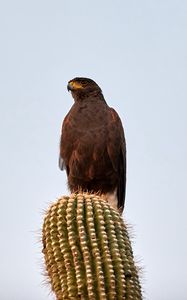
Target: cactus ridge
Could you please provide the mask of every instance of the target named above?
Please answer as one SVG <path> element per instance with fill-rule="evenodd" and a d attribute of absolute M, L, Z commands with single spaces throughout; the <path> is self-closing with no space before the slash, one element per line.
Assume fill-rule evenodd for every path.
<path fill-rule="evenodd" d="M 59 199 L 49 209 L 45 217 L 43 227 L 43 250 L 47 272 L 51 282 L 52 290 L 55 292 L 57 300 L 71 299 L 92 300 L 141 300 L 142 298 L 137 269 L 134 263 L 133 254 L 126 227 L 120 215 L 103 199 L 96 195 L 86 194 L 73 194 L 69 197 L 63 197 Z"/>

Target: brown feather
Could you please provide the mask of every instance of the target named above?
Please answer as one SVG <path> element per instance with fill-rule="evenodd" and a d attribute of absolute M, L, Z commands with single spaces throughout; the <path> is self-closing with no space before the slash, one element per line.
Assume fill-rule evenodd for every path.
<path fill-rule="evenodd" d="M 68 177 L 68 183 L 71 193 L 80 189 L 93 192 L 99 192 L 103 194 L 112 193 L 117 187 L 117 196 L 118 200 L 117 207 L 123 210 L 125 199 L 126 175 L 126 150 L 124 133 L 121 121 L 117 113 L 107 105 L 100 89 L 95 82 L 87 82 L 84 77 L 84 88 L 77 91 L 72 89 L 72 95 L 75 100 L 74 104 L 65 118 L 62 127 L 62 132 L 60 144 L 60 157 L 65 165 Z"/>

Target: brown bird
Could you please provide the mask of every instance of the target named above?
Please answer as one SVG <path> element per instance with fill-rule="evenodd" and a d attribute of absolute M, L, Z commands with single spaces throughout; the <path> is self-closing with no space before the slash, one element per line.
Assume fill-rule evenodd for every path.
<path fill-rule="evenodd" d="M 64 120 L 62 126 L 62 131 L 60 143 L 60 149 L 59 166 L 61 170 L 66 169 L 68 180 L 68 185 L 71 192 L 75 192 L 79 190 L 97 193 L 105 196 L 109 203 L 115 208 L 122 212 L 124 207 L 125 200 L 126 180 L 126 147 L 123 127 L 120 119 L 116 111 L 108 106 L 104 98 L 101 88 L 92 80 L 88 78 L 81 78 L 77 77 L 69 81 L 67 88 L 71 93 L 74 99 L 74 103 Z"/>

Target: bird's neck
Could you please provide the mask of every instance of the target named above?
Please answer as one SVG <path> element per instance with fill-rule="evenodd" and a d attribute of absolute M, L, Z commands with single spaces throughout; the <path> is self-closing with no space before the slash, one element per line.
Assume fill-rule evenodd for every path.
<path fill-rule="evenodd" d="M 99 100 L 105 102 L 106 102 L 103 95 L 101 91 L 93 91 L 86 94 L 81 93 L 77 94 L 76 92 L 76 94 L 72 92 L 72 96 L 73 96 L 75 102 L 81 103 L 85 101 L 87 102 L 90 101 L 94 101 Z"/>

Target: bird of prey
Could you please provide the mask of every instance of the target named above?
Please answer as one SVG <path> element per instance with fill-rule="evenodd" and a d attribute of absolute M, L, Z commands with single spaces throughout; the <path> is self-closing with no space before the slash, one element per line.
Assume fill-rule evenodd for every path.
<path fill-rule="evenodd" d="M 65 169 L 68 177 L 68 185 L 71 192 L 83 191 L 97 193 L 104 196 L 113 207 L 122 213 L 125 201 L 126 179 L 126 145 L 123 127 L 120 119 L 116 111 L 112 108 L 108 106 L 105 100 L 101 89 L 96 82 L 88 78 L 77 77 L 68 82 L 67 88 L 71 93 L 74 99 L 74 103 L 64 120 L 62 126 L 60 146 L 59 166 L 61 170 Z"/>

